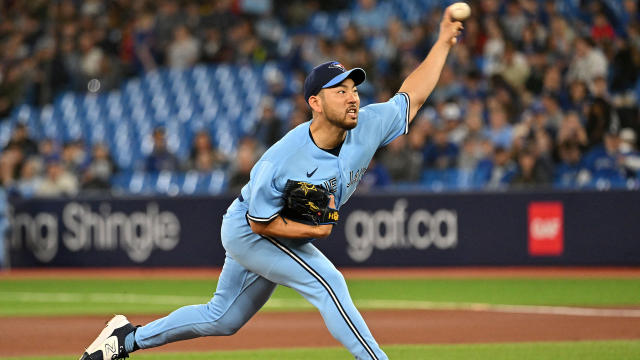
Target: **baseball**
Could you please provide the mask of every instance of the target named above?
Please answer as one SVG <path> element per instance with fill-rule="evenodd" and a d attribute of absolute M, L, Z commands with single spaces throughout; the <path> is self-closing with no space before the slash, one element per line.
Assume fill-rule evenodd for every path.
<path fill-rule="evenodd" d="M 470 6 L 466 3 L 462 2 L 458 2 L 451 5 L 450 10 L 451 17 L 455 20 L 459 21 L 463 21 L 467 19 L 470 15 L 471 14 L 471 10 Z"/>

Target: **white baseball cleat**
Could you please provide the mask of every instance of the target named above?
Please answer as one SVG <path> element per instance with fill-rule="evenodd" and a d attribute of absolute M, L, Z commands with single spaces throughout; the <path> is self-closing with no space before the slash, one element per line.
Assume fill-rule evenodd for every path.
<path fill-rule="evenodd" d="M 95 340 L 89 346 L 79 360 L 110 360 L 126 358 L 128 354 L 125 350 L 125 346 L 124 342 L 126 335 L 135 330 L 135 328 L 127 319 L 124 315 L 116 315 L 107 323 L 105 327 Z"/>

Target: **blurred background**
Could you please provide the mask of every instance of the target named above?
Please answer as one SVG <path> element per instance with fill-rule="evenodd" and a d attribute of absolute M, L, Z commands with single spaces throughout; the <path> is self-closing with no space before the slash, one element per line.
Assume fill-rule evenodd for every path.
<path fill-rule="evenodd" d="M 304 1 L 300 0 L 56 0 L 3 0 L 0 7 L 0 210 L 6 211 L 8 199 L 86 195 L 115 196 L 150 195 L 235 195 L 248 180 L 250 169 L 263 152 L 291 128 L 310 119 L 310 111 L 301 94 L 305 76 L 316 64 L 335 59 L 350 67 L 363 67 L 368 81 L 359 87 L 362 105 L 388 100 L 400 86 L 403 79 L 422 61 L 437 38 L 442 9 L 453 1 L 425 0 Z M 637 0 L 469 0 L 473 12 L 457 45 L 452 50 L 437 87 L 412 124 L 410 132 L 377 153 L 359 187 L 359 192 L 459 192 L 565 190 L 636 190 L 640 188 L 639 115 L 640 80 L 640 14 Z"/>
<path fill-rule="evenodd" d="M 0 180 L 4 189 L 18 196 L 46 195 L 51 196 L 92 192 L 194 194 L 237 193 L 248 179 L 248 171 L 261 153 L 294 126 L 310 119 L 310 111 L 300 93 L 304 77 L 313 66 L 333 58 L 348 67 L 364 67 L 369 79 L 360 89 L 363 105 L 386 100 L 399 88 L 403 79 L 425 57 L 436 38 L 442 8 L 450 2 L 427 0 L 294 1 L 289 0 L 151 1 L 100 0 L 4 1 L 0 10 L 0 121 Z M 637 99 L 640 94 L 640 19 L 636 0 L 611 0 L 607 1 L 484 0 L 471 2 L 475 15 L 465 23 L 464 35 L 451 53 L 439 83 L 406 135 L 379 152 L 358 190 L 406 188 L 433 190 L 470 190 L 545 187 L 576 188 L 637 188 L 640 165 L 637 133 L 640 127 Z"/>

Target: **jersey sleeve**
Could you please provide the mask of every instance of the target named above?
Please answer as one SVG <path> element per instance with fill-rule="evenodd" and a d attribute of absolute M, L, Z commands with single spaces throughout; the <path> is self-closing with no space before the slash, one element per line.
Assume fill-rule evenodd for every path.
<path fill-rule="evenodd" d="M 408 94 L 401 92 L 393 96 L 389 101 L 382 103 L 372 104 L 366 107 L 371 114 L 371 121 L 375 124 L 367 125 L 370 130 L 377 129 L 378 133 L 370 134 L 378 136 L 379 143 L 379 147 L 386 145 L 399 136 L 408 133 L 409 123 L 409 108 L 410 100 Z"/>
<path fill-rule="evenodd" d="M 257 222 L 268 222 L 274 219 L 278 214 L 283 206 L 282 193 L 275 188 L 274 181 L 276 173 L 276 168 L 271 162 L 262 160 L 253 167 L 251 174 L 249 207 L 247 217 L 251 220 Z"/>

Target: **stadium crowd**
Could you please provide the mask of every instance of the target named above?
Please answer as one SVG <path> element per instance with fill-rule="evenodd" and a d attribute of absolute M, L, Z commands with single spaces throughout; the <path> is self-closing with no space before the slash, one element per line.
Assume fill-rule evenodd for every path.
<path fill-rule="evenodd" d="M 335 58 L 348 67 L 364 67 L 368 80 L 360 89 L 363 104 L 387 100 L 400 86 L 400 82 L 424 57 L 435 40 L 443 2 L 424 0 L 418 2 L 435 6 L 421 16 L 389 16 L 397 2 L 379 0 L 337 1 L 269 0 L 149 0 L 19 1 L 2 1 L 0 11 L 0 119 L 5 118 L 21 103 L 46 105 L 63 91 L 106 91 L 117 89 L 122 81 L 157 68 L 185 69 L 200 63 L 225 63 L 258 65 L 276 61 L 282 70 L 265 79 L 270 94 L 262 100 L 262 115 L 255 128 L 240 139 L 235 155 L 218 152 L 206 130 L 195 135 L 189 158 L 181 159 L 167 149 L 162 127 L 152 131 L 153 150 L 142 163 L 146 172 L 224 169 L 228 175 L 228 190 L 235 193 L 247 181 L 250 168 L 262 152 L 292 127 L 311 118 L 300 90 L 306 73 L 315 65 Z M 535 186 L 582 187 L 603 179 L 608 185 L 638 183 L 640 160 L 638 134 L 640 122 L 638 107 L 640 60 L 640 14 L 637 0 L 504 0 L 470 0 L 474 13 L 449 57 L 437 87 L 411 127 L 410 132 L 378 152 L 363 180 L 362 190 L 391 185 L 425 183 L 431 174 L 451 171 L 468 174 L 471 184 L 494 189 Z M 22 195 L 72 195 L 81 191 L 108 190 L 118 169 L 105 144 L 86 144 L 82 138 L 62 144 L 60 139 L 32 139 L 26 126 L 16 126 L 0 157 L 0 181 L 3 187 L 17 189 Z M 317 14 L 344 15 L 346 22 L 326 33 L 313 26 Z M 290 105 L 287 112 L 280 111 L 282 102 Z M 289 86 L 285 77 L 294 79 Z"/>

